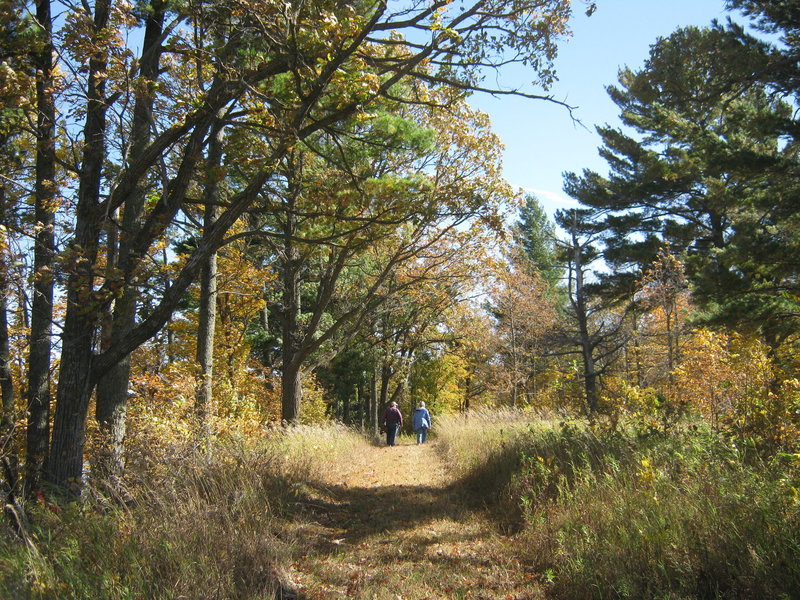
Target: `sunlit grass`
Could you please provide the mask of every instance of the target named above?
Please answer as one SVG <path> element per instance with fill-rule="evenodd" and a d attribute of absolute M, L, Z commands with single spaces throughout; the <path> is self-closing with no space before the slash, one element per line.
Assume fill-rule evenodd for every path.
<path fill-rule="evenodd" d="M 775 464 L 747 463 L 737 449 L 711 434 L 698 430 L 643 437 L 627 433 L 613 433 L 571 428 L 533 436 L 526 445 L 523 467 L 512 486 L 512 494 L 520 499 L 526 523 L 520 538 L 525 548 L 520 552 L 550 582 L 549 595 L 554 598 L 779 598 L 800 597 L 800 509 L 784 479 L 788 473 Z"/>
<path fill-rule="evenodd" d="M 532 419 L 525 413 L 492 412 L 451 419 L 440 433 L 445 453 L 468 493 L 495 510 L 516 535 L 507 539 L 510 549 L 536 573 L 548 599 L 605 598 L 655 599 L 800 598 L 800 502 L 797 491 L 800 480 L 800 461 L 789 455 L 760 460 L 700 426 L 660 434 L 639 435 L 635 430 L 605 431 L 578 424 Z"/>
<path fill-rule="evenodd" d="M 364 437 L 352 429 L 337 423 L 323 423 L 325 424 L 297 425 L 281 430 L 277 430 L 278 435 L 274 436 L 271 441 L 277 450 L 295 459 L 306 459 L 316 465 L 329 461 L 335 461 L 355 449 L 368 445 Z"/>
<path fill-rule="evenodd" d="M 496 409 L 473 410 L 466 413 L 444 415 L 436 419 L 436 437 L 446 457 L 448 464 L 457 476 L 462 476 L 491 462 L 496 455 L 516 446 L 522 438 L 532 430 L 546 426 L 551 420 L 534 412 L 500 408 Z"/>
<path fill-rule="evenodd" d="M 521 520 L 520 503 L 511 493 L 510 483 L 521 468 L 521 461 L 527 441 L 533 433 L 552 426 L 554 421 L 535 412 L 506 409 L 471 411 L 467 414 L 444 417 L 437 421 L 437 438 L 446 461 L 465 497 L 473 506 L 491 508 L 499 520 L 500 527 L 511 532 L 519 527 Z"/>
<path fill-rule="evenodd" d="M 190 447 L 161 458 L 160 468 L 142 468 L 128 480 L 125 494 L 110 494 L 96 481 L 84 501 L 59 506 L 34 502 L 27 506 L 31 521 L 27 546 L 7 531 L 0 538 L 0 597 L 12 599 L 267 599 L 290 589 L 300 590 L 300 599 L 349 597 L 355 599 L 510 597 L 554 600 L 580 598 L 705 600 L 800 597 L 800 460 L 790 454 L 757 461 L 724 439 L 701 428 L 645 435 L 622 429 L 612 432 L 517 411 L 488 411 L 436 419 L 436 440 L 422 448 L 408 443 L 403 449 L 420 470 L 439 453 L 449 467 L 452 485 L 439 479 L 425 483 L 338 487 L 320 474 L 383 457 L 391 467 L 400 449 L 376 448 L 359 433 L 332 424 L 268 430 L 259 439 L 239 438 L 213 442 L 210 451 L 194 452 Z M 334 479 L 346 484 L 347 468 Z"/>
<path fill-rule="evenodd" d="M 0 540 L 0 598 L 81 598 L 92 599 L 175 598 L 204 600 L 218 598 L 270 598 L 284 585 L 285 569 L 292 551 L 291 532 L 286 526 L 299 485 L 327 464 L 340 459 L 362 441 L 358 435 L 336 426 L 301 426 L 267 432 L 262 439 L 214 442 L 210 451 L 194 452 L 189 448 L 161 458 L 160 469 L 142 467 L 128 480 L 125 495 L 105 496 L 103 482 L 90 483 L 85 501 L 62 505 L 30 503 L 27 508 L 33 519 L 27 547 L 8 534 Z"/>

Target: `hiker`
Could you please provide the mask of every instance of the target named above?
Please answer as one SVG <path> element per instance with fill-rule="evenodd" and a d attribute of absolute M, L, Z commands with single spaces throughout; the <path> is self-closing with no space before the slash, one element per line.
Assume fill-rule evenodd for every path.
<path fill-rule="evenodd" d="M 386 411 L 384 417 L 384 422 L 386 430 L 387 442 L 387 446 L 395 446 L 397 433 L 402 426 L 403 420 L 402 414 L 397 407 L 397 402 L 392 401 Z"/>
<path fill-rule="evenodd" d="M 413 428 L 417 435 L 417 444 L 425 443 L 428 431 L 431 426 L 431 419 L 429 411 L 425 407 L 425 402 L 420 400 L 418 407 L 414 412 L 412 416 L 412 422 Z"/>

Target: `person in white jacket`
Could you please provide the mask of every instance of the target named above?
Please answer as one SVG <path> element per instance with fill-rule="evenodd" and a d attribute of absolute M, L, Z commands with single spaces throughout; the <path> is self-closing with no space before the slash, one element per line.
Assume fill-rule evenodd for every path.
<path fill-rule="evenodd" d="M 427 437 L 427 433 L 431 426 L 431 417 L 429 412 L 425 407 L 425 402 L 421 401 L 412 416 L 412 423 L 413 429 L 417 435 L 417 444 L 425 443 Z"/>

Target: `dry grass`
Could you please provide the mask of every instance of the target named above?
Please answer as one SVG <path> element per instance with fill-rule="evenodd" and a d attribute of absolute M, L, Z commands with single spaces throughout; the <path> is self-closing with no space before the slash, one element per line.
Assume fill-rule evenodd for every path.
<path fill-rule="evenodd" d="M 528 440 L 537 432 L 553 427 L 556 420 L 535 412 L 506 409 L 472 411 L 468 414 L 447 416 L 437 420 L 438 439 L 449 468 L 458 482 L 462 495 L 472 506 L 490 509 L 492 517 L 500 528 L 507 532 L 517 531 L 522 525 L 522 515 L 518 498 L 511 493 L 510 484 L 520 469 Z"/>
<path fill-rule="evenodd" d="M 304 530 L 291 576 L 304 598 L 315 599 L 351 598 L 367 600 L 483 598 L 540 598 L 538 579 L 518 563 L 492 521 L 472 508 L 446 468 L 436 444 L 417 445 L 406 437 L 394 448 L 366 446 L 348 461 L 322 477 L 304 500 L 308 516 Z"/>
<path fill-rule="evenodd" d="M 436 419 L 436 441 L 419 447 L 407 436 L 394 449 L 375 445 L 356 433 L 337 426 L 306 426 L 270 432 L 262 440 L 219 443 L 208 456 L 184 451 L 163 459 L 162 469 L 143 469 L 124 503 L 98 493 L 89 501 L 51 510 L 45 505 L 32 507 L 31 547 L 0 537 L 0 598 L 259 600 L 278 597 L 300 600 L 546 599 L 587 598 L 688 599 L 798 598 L 799 507 L 789 492 L 797 489 L 800 466 L 779 469 L 743 464 L 735 450 L 699 433 L 688 432 L 668 438 L 644 438 L 556 424 L 527 413 L 502 411 Z"/>
<path fill-rule="evenodd" d="M 525 450 L 528 457 L 513 487 L 525 507 L 526 526 L 519 538 L 522 556 L 547 577 L 549 598 L 680 599 L 705 599 L 800 598 L 800 507 L 786 487 L 795 475 L 784 465 L 746 462 L 738 449 L 718 437 L 701 431 L 674 432 L 669 436 L 638 436 L 570 428 L 533 437 Z"/>
<path fill-rule="evenodd" d="M 541 418 L 533 413 L 509 409 L 498 409 L 494 410 L 475 410 L 461 414 L 444 415 L 436 418 L 436 434 L 449 465 L 457 476 L 463 476 L 490 461 L 492 456 L 512 445 L 522 436 L 530 432 L 533 423 L 541 423 Z"/>
<path fill-rule="evenodd" d="M 8 538 L 0 541 L 0 597 L 6 598 L 173 599 L 197 600 L 270 598 L 288 587 L 284 567 L 289 564 L 294 542 L 292 522 L 298 496 L 314 471 L 342 460 L 362 441 L 360 437 L 340 427 L 304 427 L 273 431 L 260 440 L 217 442 L 208 454 L 181 447 L 155 465 L 144 464 L 129 478 L 125 494 L 103 492 L 108 488 L 98 481 L 89 487 L 86 501 L 60 507 L 29 505 L 33 522 L 28 549 Z"/>
<path fill-rule="evenodd" d="M 348 461 L 350 457 L 366 451 L 370 446 L 364 437 L 355 431 L 337 423 L 328 424 L 298 425 L 285 429 L 274 430 L 269 443 L 269 447 L 278 460 L 278 470 L 284 475 L 298 481 L 316 478 L 320 474 L 335 468 L 344 461 Z"/>

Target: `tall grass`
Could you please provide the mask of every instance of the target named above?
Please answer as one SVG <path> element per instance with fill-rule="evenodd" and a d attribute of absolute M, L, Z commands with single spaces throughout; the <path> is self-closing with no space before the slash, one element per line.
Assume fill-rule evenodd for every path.
<path fill-rule="evenodd" d="M 506 408 L 492 409 L 484 409 L 472 410 L 466 413 L 449 414 L 438 416 L 435 421 L 435 430 L 436 438 L 454 474 L 460 477 L 467 475 L 476 468 L 482 468 L 508 449 L 515 453 L 521 441 L 534 430 L 537 430 L 556 422 L 538 413 Z"/>
<path fill-rule="evenodd" d="M 163 457 L 161 467 L 143 470 L 130 484 L 125 502 L 102 493 L 102 486 L 96 484 L 87 500 L 57 507 L 47 502 L 28 505 L 32 523 L 27 546 L 7 535 L 0 537 L 0 597 L 7 599 L 176 599 L 198 600 L 231 599 L 252 600 L 277 597 L 284 586 L 284 566 L 290 562 L 293 541 L 283 518 L 293 499 L 296 486 L 311 477 L 312 461 L 337 460 L 359 439 L 339 429 L 306 427 L 274 432 L 259 442 L 229 441 L 215 445 L 211 453 L 176 452 L 175 458 Z"/>
<path fill-rule="evenodd" d="M 553 598 L 707 599 L 800 598 L 800 510 L 789 481 L 792 471 L 775 464 L 745 462 L 738 450 L 712 434 L 693 431 L 647 438 L 573 430 L 548 433 L 527 446 L 525 465 L 515 485 L 524 507 L 528 525 L 525 536 L 528 557 L 551 582 Z"/>
<path fill-rule="evenodd" d="M 521 506 L 509 485 L 521 469 L 524 454 L 522 450 L 529 438 L 542 428 L 551 426 L 553 421 L 542 415 L 528 411 L 501 408 L 493 410 L 475 410 L 462 414 L 441 416 L 436 419 L 436 437 L 449 469 L 466 497 L 471 503 L 492 509 L 502 530 L 513 531 L 520 527 L 522 515 Z"/>
<path fill-rule="evenodd" d="M 720 436 L 698 429 L 641 437 L 632 432 L 608 432 L 573 426 L 521 426 L 519 417 L 513 417 L 508 426 L 482 419 L 462 424 L 453 420 L 446 444 L 448 454 L 473 484 L 487 486 L 481 497 L 498 500 L 505 515 L 514 503 L 520 520 L 519 555 L 540 574 L 550 599 L 703 599 L 800 598 L 800 506 L 797 491 L 800 480 L 799 457 L 785 456 L 756 462 Z"/>
<path fill-rule="evenodd" d="M 759 598 L 800 599 L 800 456 L 786 455 L 757 460 L 722 437 L 700 428 L 645 436 L 621 429 L 613 432 L 554 422 L 529 413 L 496 411 L 436 419 L 438 442 L 466 495 L 491 511 L 513 536 L 506 539 L 510 549 L 538 578 L 548 599 L 729 600 Z M 142 599 L 263 599 L 277 597 L 288 587 L 285 570 L 304 530 L 297 526 L 297 501 L 304 485 L 369 442 L 342 427 L 308 426 L 271 432 L 259 441 L 229 440 L 200 455 L 183 448 L 146 466 L 131 480 L 125 497 L 106 493 L 97 481 L 85 501 L 59 506 L 43 502 L 28 505 L 31 522 L 27 544 L 14 539 L 10 531 L 0 535 L 0 599 Z"/>

